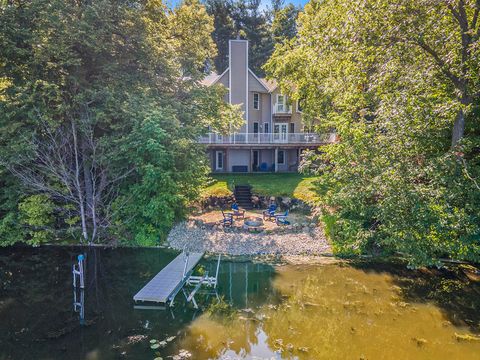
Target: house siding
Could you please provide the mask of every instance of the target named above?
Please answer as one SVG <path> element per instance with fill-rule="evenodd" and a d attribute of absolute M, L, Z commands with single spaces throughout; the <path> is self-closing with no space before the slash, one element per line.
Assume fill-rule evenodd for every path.
<path fill-rule="evenodd" d="M 229 45 L 230 52 L 229 61 L 229 69 L 217 78 L 215 83 L 224 85 L 229 90 L 225 100 L 232 104 L 239 104 L 244 114 L 245 123 L 236 133 L 254 133 L 254 123 L 258 123 L 258 133 L 265 133 L 265 123 L 269 124 L 268 133 L 272 133 L 274 129 L 274 123 L 287 123 L 289 133 L 291 133 L 291 124 L 294 124 L 294 133 L 303 133 L 302 114 L 297 112 L 295 101 L 291 105 L 291 114 L 274 115 L 273 108 L 276 102 L 276 97 L 280 92 L 279 88 L 274 88 L 274 84 L 257 78 L 248 67 L 248 40 L 230 40 Z M 212 142 L 208 149 L 210 163 L 213 172 L 231 172 L 235 170 L 251 171 L 263 169 L 269 171 L 288 172 L 297 171 L 299 162 L 299 154 L 303 148 L 316 148 L 313 144 L 302 143 L 298 145 L 286 142 L 282 144 L 273 134 L 270 138 L 238 136 L 231 136 L 226 143 L 220 142 Z M 224 157 L 224 169 L 216 170 L 215 151 L 223 151 Z M 277 164 L 277 169 L 274 168 L 276 151 L 285 151 L 284 164 Z M 258 93 L 260 97 L 260 110 L 254 109 L 253 94 Z M 258 151 L 258 169 L 253 169 L 253 151 Z M 262 143 L 263 139 L 271 139 Z M 267 164 L 262 167 L 262 163 Z"/>
<path fill-rule="evenodd" d="M 269 131 L 273 130 L 272 129 L 271 124 L 271 115 L 270 94 L 266 93 L 262 93 L 251 91 L 249 93 L 249 132 L 253 134 L 253 123 L 258 121 L 259 125 L 259 132 L 264 132 L 264 123 L 267 122 L 269 123 Z M 258 93 L 260 97 L 260 109 L 258 110 L 254 109 L 253 100 L 254 93 Z"/>
<path fill-rule="evenodd" d="M 250 150 L 243 150 L 237 149 L 229 152 L 228 171 L 232 172 L 234 169 L 234 167 L 247 167 L 247 171 L 251 171 L 250 164 L 249 165 L 250 159 Z"/>
<path fill-rule="evenodd" d="M 268 92 L 268 88 L 267 90 L 264 85 L 258 80 L 257 80 L 253 74 L 249 71 L 249 91 L 254 92 L 259 92 L 264 93 Z"/>
<path fill-rule="evenodd" d="M 228 70 L 224 72 L 216 82 L 218 84 L 224 85 L 228 90 L 229 86 L 229 70 Z"/>

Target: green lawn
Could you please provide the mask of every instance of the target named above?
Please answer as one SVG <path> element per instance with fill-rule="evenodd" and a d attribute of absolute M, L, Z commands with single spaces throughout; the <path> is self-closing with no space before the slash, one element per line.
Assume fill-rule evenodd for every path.
<path fill-rule="evenodd" d="M 260 195 L 281 196 L 293 197 L 309 203 L 318 199 L 317 195 L 314 191 L 314 183 L 317 177 L 311 177 L 296 173 L 284 173 L 282 174 L 220 174 L 212 175 L 212 183 L 202 193 L 202 197 L 215 196 L 226 196 L 231 194 L 235 185 L 241 185 L 248 184 L 252 186 L 253 192 Z"/>

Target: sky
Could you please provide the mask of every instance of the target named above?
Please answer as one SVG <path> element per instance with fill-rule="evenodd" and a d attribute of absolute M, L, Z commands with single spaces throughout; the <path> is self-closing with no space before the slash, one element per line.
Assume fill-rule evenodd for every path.
<path fill-rule="evenodd" d="M 307 0 L 285 0 L 285 4 L 291 3 L 298 6 L 302 6 L 302 7 L 309 1 Z M 167 0 L 165 1 L 169 4 L 171 4 L 174 6 L 180 2 L 182 1 L 180 0 Z M 262 8 L 266 8 L 266 6 L 270 5 L 271 1 L 269 0 L 262 0 Z"/>

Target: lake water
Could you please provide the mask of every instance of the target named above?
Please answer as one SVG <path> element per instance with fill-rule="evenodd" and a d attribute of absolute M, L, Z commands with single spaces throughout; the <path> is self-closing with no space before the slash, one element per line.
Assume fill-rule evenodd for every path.
<path fill-rule="evenodd" d="M 164 359 L 178 359 L 181 353 L 192 359 L 480 359 L 480 286 L 448 271 L 407 271 L 404 266 L 366 263 L 313 265 L 276 265 L 236 260 L 222 261 L 219 278 L 218 301 L 215 294 L 199 294 L 196 298 L 202 309 L 196 310 L 179 296 L 175 307 L 165 310 L 135 310 L 132 297 L 144 284 L 178 254 L 160 249 L 95 249 L 87 251 L 87 282 L 84 297 L 85 318 L 83 326 L 72 306 L 73 296 L 71 267 L 81 248 L 45 247 L 41 248 L 0 248 L 0 359 Z M 201 265 L 212 273 L 215 268 L 215 258 L 202 260 Z M 157 349 L 150 349 L 153 339 L 162 345 Z"/>

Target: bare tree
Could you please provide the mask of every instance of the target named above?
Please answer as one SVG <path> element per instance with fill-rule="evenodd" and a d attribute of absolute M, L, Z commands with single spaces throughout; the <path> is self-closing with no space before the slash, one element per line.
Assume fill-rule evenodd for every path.
<path fill-rule="evenodd" d="M 27 141 L 30 150 L 25 154 L 19 155 L 14 163 L 3 164 L 32 192 L 47 194 L 54 200 L 61 203 L 73 205 L 74 209 L 73 213 L 80 218 L 82 237 L 82 242 L 91 244 L 95 241 L 101 228 L 106 228 L 110 225 L 112 214 L 110 210 L 112 203 L 118 195 L 120 181 L 133 172 L 133 168 L 124 170 L 122 174 L 113 174 L 108 164 L 105 160 L 103 149 L 95 135 L 94 129 L 88 115 L 88 108 L 86 114 L 77 119 L 71 118 L 65 123 L 59 125 L 50 123 L 38 113 L 38 130 Z"/>

